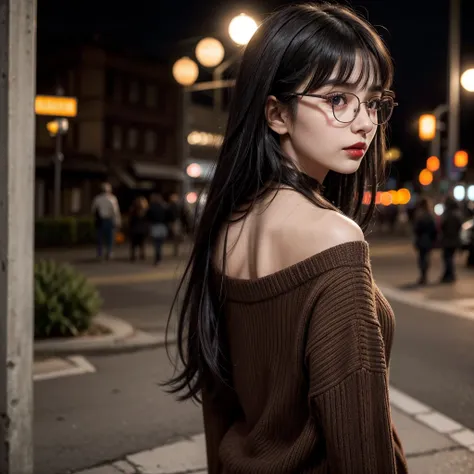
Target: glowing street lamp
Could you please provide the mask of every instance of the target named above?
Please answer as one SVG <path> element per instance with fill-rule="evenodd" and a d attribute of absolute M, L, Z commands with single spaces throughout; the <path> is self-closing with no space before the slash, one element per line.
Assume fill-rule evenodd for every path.
<path fill-rule="evenodd" d="M 208 37 L 201 40 L 197 45 L 195 51 L 196 58 L 198 59 L 199 63 L 205 67 L 215 67 L 219 65 L 222 61 L 224 57 L 225 53 L 224 47 L 221 42 L 214 38 Z"/>
<path fill-rule="evenodd" d="M 236 44 L 241 45 L 245 45 L 249 42 L 256 30 L 257 30 L 258 26 L 255 20 L 246 14 L 243 13 L 233 18 L 229 25 L 229 34 L 231 38 Z"/>
<path fill-rule="evenodd" d="M 181 85 L 186 86 L 190 86 L 195 83 L 198 77 L 199 73 L 199 69 L 197 64 L 193 60 L 188 57 L 183 57 L 176 61 L 173 66 L 172 71 L 173 76 L 176 81 Z"/>
<path fill-rule="evenodd" d="M 391 147 L 393 148 L 389 148 L 385 153 L 385 160 L 388 161 L 395 161 L 399 160 L 402 156 L 402 153 L 400 149 L 396 147 Z"/>
<path fill-rule="evenodd" d="M 399 204 L 404 205 L 408 204 L 410 202 L 411 198 L 411 194 L 409 190 L 405 188 L 402 188 L 397 191 L 397 199 L 399 203 Z"/>
<path fill-rule="evenodd" d="M 436 119 L 435 115 L 431 114 L 425 114 L 420 116 L 419 121 L 419 136 L 421 140 L 425 141 L 429 141 L 433 140 L 436 134 Z"/>
<path fill-rule="evenodd" d="M 421 185 L 426 186 L 431 184 L 433 180 L 433 176 L 432 172 L 427 169 L 424 169 L 420 172 L 419 177 L 419 181 Z"/>
<path fill-rule="evenodd" d="M 474 92 L 474 68 L 472 68 L 467 70 L 462 74 L 461 79 L 461 84 L 464 89 L 469 92 Z"/>
<path fill-rule="evenodd" d="M 453 191 L 453 197 L 458 201 L 462 201 L 465 199 L 466 195 L 466 188 L 462 185 L 456 185 Z"/>
<path fill-rule="evenodd" d="M 193 178 L 197 178 L 201 176 L 202 172 L 202 169 L 200 165 L 196 163 L 191 163 L 193 164 L 188 165 L 187 170 L 186 168 L 187 175 Z"/>
<path fill-rule="evenodd" d="M 438 157 L 436 156 L 432 156 L 427 159 L 426 166 L 427 169 L 432 172 L 436 172 L 440 167 L 440 161 Z"/>
<path fill-rule="evenodd" d="M 456 168 L 464 168 L 467 166 L 469 159 L 468 154 L 465 150 L 460 150 L 455 153 L 454 158 L 454 164 Z"/>

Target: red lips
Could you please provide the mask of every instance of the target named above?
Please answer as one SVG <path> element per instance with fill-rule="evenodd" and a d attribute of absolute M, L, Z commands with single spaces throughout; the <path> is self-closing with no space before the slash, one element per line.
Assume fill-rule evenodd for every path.
<path fill-rule="evenodd" d="M 367 145 L 363 142 L 358 142 L 354 144 L 343 149 L 346 149 L 344 150 L 353 149 L 365 150 L 367 149 Z"/>

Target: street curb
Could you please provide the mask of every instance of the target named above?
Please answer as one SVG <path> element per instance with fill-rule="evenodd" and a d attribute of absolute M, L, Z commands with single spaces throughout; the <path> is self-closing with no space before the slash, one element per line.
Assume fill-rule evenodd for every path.
<path fill-rule="evenodd" d="M 383 283 L 377 285 L 386 298 L 391 299 L 400 303 L 407 304 L 416 308 L 426 309 L 438 313 L 442 313 L 461 318 L 470 320 L 474 320 L 474 311 L 462 306 L 455 300 L 442 301 L 430 299 L 420 292 L 408 292 Z"/>
<path fill-rule="evenodd" d="M 402 392 L 390 385 L 390 404 L 406 415 L 437 433 L 445 436 L 451 439 L 461 447 L 474 452 L 474 432 L 452 419 L 435 410 L 429 406 Z"/>
<path fill-rule="evenodd" d="M 136 330 L 128 323 L 118 318 L 101 313 L 94 318 L 95 323 L 109 330 L 110 334 L 99 336 L 87 336 L 76 338 L 62 338 L 50 340 L 34 341 L 34 354 L 40 356 L 66 354 L 101 354 L 130 352 L 145 349 L 160 347 L 164 346 L 166 341 L 171 344 L 175 342 L 175 337 L 169 336 L 167 341 L 164 332 L 151 334 L 143 331 Z"/>

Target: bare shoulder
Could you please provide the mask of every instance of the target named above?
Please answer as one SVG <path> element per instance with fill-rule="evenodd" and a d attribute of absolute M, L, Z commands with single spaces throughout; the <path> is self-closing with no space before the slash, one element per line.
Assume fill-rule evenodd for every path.
<path fill-rule="evenodd" d="M 364 236 L 360 228 L 354 221 L 335 211 L 321 208 L 310 202 L 303 195 L 291 190 L 281 190 L 268 199 L 256 205 L 244 220 L 236 221 L 228 227 L 227 241 L 224 237 L 224 231 L 218 242 L 215 255 L 216 262 L 220 262 L 225 251 L 227 259 L 225 272 L 230 276 L 237 278 L 256 278 L 268 275 L 298 263 L 328 249 L 348 242 L 363 241 Z"/>
<path fill-rule="evenodd" d="M 310 202 L 306 201 L 297 206 L 291 216 L 279 230 L 280 237 L 277 241 L 284 259 L 281 263 L 282 266 L 289 266 L 336 246 L 351 242 L 365 241 L 364 235 L 358 224 L 344 215 L 335 211 L 317 207 Z"/>
<path fill-rule="evenodd" d="M 322 239 L 321 245 L 326 248 L 326 245 L 333 246 L 355 241 L 365 241 L 364 235 L 359 225 L 351 219 L 340 213 L 329 210 L 323 210 L 323 216 L 321 220 L 322 227 L 319 226 L 312 229 L 314 234 Z"/>

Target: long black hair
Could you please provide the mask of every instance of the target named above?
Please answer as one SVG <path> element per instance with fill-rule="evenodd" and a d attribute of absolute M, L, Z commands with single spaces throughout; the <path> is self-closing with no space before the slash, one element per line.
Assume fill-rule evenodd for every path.
<path fill-rule="evenodd" d="M 362 68 L 358 83 L 365 86 L 372 77 L 387 90 L 392 85 L 393 67 L 389 53 L 379 36 L 369 24 L 347 8 L 332 4 L 307 4 L 287 6 L 268 17 L 258 29 L 244 51 L 234 91 L 225 135 L 213 178 L 208 190 L 206 203 L 196 229 L 193 249 L 173 305 L 180 301 L 177 330 L 177 347 L 180 367 L 174 377 L 165 384 L 181 400 L 192 398 L 199 401 L 200 390 L 205 387 L 214 389 L 228 380 L 225 357 L 225 319 L 222 313 L 223 303 L 212 267 L 213 254 L 219 235 L 229 224 L 236 211 L 246 208 L 238 218 L 245 218 L 255 202 L 267 192 L 270 186 L 277 188 L 282 185 L 294 189 L 316 205 L 326 208 L 334 208 L 351 217 L 365 229 L 375 208 L 375 192 L 382 173 L 385 128 L 381 125 L 357 173 L 346 175 L 329 172 L 319 193 L 315 192 L 314 181 L 294 168 L 280 148 L 278 135 L 269 128 L 265 114 L 265 106 L 268 96 L 273 95 L 293 112 L 298 105 L 292 93 L 305 84 L 305 92 L 321 88 L 334 72 L 339 83 L 347 82 L 353 72 L 357 56 L 362 60 Z M 366 189 L 371 189 L 371 201 L 366 207 L 361 203 Z M 173 317 L 173 307 L 168 322 L 169 327 Z M 225 250 L 221 267 L 225 269 Z"/>

